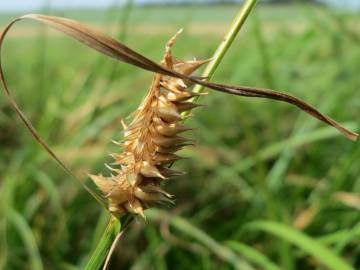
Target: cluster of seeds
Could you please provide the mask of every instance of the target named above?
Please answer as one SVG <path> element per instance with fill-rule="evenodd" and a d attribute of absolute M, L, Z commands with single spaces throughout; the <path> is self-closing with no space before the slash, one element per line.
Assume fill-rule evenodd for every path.
<path fill-rule="evenodd" d="M 93 181 L 109 200 L 109 209 L 113 214 L 120 216 L 125 213 L 132 213 L 144 216 L 143 210 L 154 203 L 171 201 L 171 196 L 161 188 L 161 182 L 171 177 L 181 175 L 181 172 L 170 169 L 171 164 L 181 158 L 174 153 L 187 145 L 191 144 L 190 140 L 178 135 L 189 129 L 181 123 L 183 119 L 182 113 L 192 109 L 198 105 L 188 100 L 199 94 L 190 91 L 189 89 L 193 84 L 187 81 L 159 74 L 155 74 L 152 84 L 146 96 L 139 107 L 134 113 L 132 122 L 127 127 L 123 122 L 124 130 L 124 140 L 119 144 L 123 150 L 121 154 L 116 153 L 112 154 L 114 160 L 113 167 L 108 166 L 115 174 L 109 177 L 90 175 Z M 170 69 L 189 76 L 198 68 L 207 61 L 180 61 L 172 56 L 171 49 L 179 32 L 167 43 L 165 54 L 161 64 Z"/>

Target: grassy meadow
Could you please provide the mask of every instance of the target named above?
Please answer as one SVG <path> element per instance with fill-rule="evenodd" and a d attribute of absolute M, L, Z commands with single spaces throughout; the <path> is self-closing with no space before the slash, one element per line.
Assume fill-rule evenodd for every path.
<path fill-rule="evenodd" d="M 209 90 L 207 95 L 198 101 L 206 106 L 195 110 L 186 124 L 195 129 L 188 133 L 198 145 L 182 150 L 182 155 L 190 158 L 176 163 L 176 168 L 186 171 L 186 175 L 167 182 L 167 191 L 177 196 L 175 205 L 146 210 L 147 221 L 137 218 L 126 231 L 112 260 L 111 269 L 246 269 L 292 270 L 299 269 L 360 269 L 360 143 L 347 140 L 334 129 L 318 122 L 291 106 L 271 101 L 231 96 Z M 5 74 L 16 98 L 39 132 L 74 173 L 89 184 L 88 173 L 109 174 L 103 164 L 112 160 L 107 154 L 118 149 L 109 141 L 122 139 L 121 121 L 136 109 L 150 84 L 152 74 L 103 57 L 54 31 L 28 20 L 19 23 L 9 35 L 2 52 Z M 258 4 L 213 78 L 217 82 L 264 87 L 283 91 L 302 98 L 354 131 L 360 131 L 360 13 L 332 11 L 323 7 L 300 5 L 281 5 L 269 6 Z M 85 190 L 57 166 L 32 138 L 2 95 L 0 103 L 0 269 L 80 269 L 97 243 L 109 217 Z M 84 10 L 62 11 L 44 10 L 44 12 L 78 19 L 120 39 L 134 49 L 157 61 L 161 59 L 166 41 L 180 28 L 185 28 L 174 48 L 174 55 L 181 59 L 210 58 L 236 14 L 237 6 L 194 7 L 140 7 L 114 8 L 104 11 Z M 16 15 L 0 13 L 1 28 Z"/>

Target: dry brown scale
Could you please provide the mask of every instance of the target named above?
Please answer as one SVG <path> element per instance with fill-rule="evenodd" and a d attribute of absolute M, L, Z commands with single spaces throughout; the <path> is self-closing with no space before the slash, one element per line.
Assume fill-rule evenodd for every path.
<path fill-rule="evenodd" d="M 126 213 L 138 214 L 144 217 L 144 210 L 152 204 L 171 200 L 171 196 L 161 188 L 161 182 L 171 177 L 183 174 L 168 167 L 181 157 L 173 154 L 184 146 L 191 144 L 190 140 L 178 135 L 188 129 L 181 123 L 183 119 L 182 113 L 198 106 L 188 100 L 200 94 L 189 91 L 192 84 L 183 80 L 159 74 L 155 74 L 152 84 L 146 96 L 140 106 L 134 113 L 134 118 L 129 126 L 124 125 L 124 139 L 121 144 L 122 150 L 121 154 L 116 153 L 112 154 L 116 168 L 109 167 L 115 175 L 109 177 L 89 175 L 97 186 L 109 200 L 109 209 L 113 214 L 120 216 Z M 203 64 L 208 61 L 181 61 L 174 58 L 171 53 L 171 49 L 180 31 L 167 43 L 165 54 L 161 64 L 170 69 L 186 75 L 190 75 Z"/>

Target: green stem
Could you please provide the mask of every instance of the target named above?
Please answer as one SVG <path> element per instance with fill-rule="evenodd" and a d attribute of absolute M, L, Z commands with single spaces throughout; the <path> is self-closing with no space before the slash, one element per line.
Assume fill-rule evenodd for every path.
<path fill-rule="evenodd" d="M 89 260 L 84 268 L 86 270 L 100 270 L 104 262 L 112 244 L 115 238 L 120 231 L 121 227 L 121 224 L 119 220 L 113 216 L 112 216 L 99 242 L 94 251 L 93 251 Z"/>
<path fill-rule="evenodd" d="M 210 80 L 214 74 L 218 66 L 223 59 L 228 50 L 233 42 L 239 31 L 245 22 L 252 9 L 256 5 L 257 0 L 245 0 L 244 4 L 243 4 L 235 18 L 229 30 L 224 37 L 222 41 L 212 57 L 212 61 L 208 64 L 203 73 L 202 76 L 206 78 L 206 80 Z M 203 91 L 204 87 L 200 85 L 195 85 L 193 92 L 199 93 Z"/>

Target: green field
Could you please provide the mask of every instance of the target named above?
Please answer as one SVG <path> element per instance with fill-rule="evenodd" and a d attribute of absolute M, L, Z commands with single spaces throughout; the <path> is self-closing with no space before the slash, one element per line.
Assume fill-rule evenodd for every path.
<path fill-rule="evenodd" d="M 146 211 L 147 221 L 137 218 L 126 231 L 113 258 L 111 269 L 287 269 L 360 269 L 360 143 L 347 140 L 334 129 L 318 122 L 291 106 L 271 101 L 231 96 L 209 90 L 209 94 L 199 100 L 205 107 L 194 110 L 194 116 L 185 123 L 195 129 L 188 134 L 197 142 L 196 147 L 186 148 L 181 153 L 189 159 L 178 162 L 175 167 L 188 173 L 167 183 L 167 190 L 176 196 L 176 204 Z M 10 33 L 2 52 L 5 74 L 19 103 L 40 133 L 76 175 L 90 184 L 87 173 L 108 173 L 103 164 L 112 160 L 107 154 L 118 149 L 109 141 L 122 138 L 121 121 L 136 109 L 151 82 L 150 73 L 107 59 L 52 30 L 29 21 L 22 21 Z M 302 98 L 354 131 L 360 131 L 360 13 L 336 12 L 320 7 L 302 5 L 280 6 L 263 6 L 259 4 L 247 22 L 215 74 L 214 81 L 231 84 L 264 87 L 283 91 Z M 97 243 L 108 219 L 108 214 L 36 144 L 2 95 L 0 103 L 0 269 L 80 269 Z M 53 14 L 62 15 L 88 23 L 122 40 L 132 48 L 157 61 L 161 59 L 166 41 L 180 28 L 185 28 L 174 49 L 175 56 L 181 59 L 210 58 L 239 8 L 235 6 L 195 7 L 136 7 L 126 10 L 117 8 L 106 11 L 44 11 Z M 14 14 L 0 14 L 0 24 L 3 28 Z"/>

